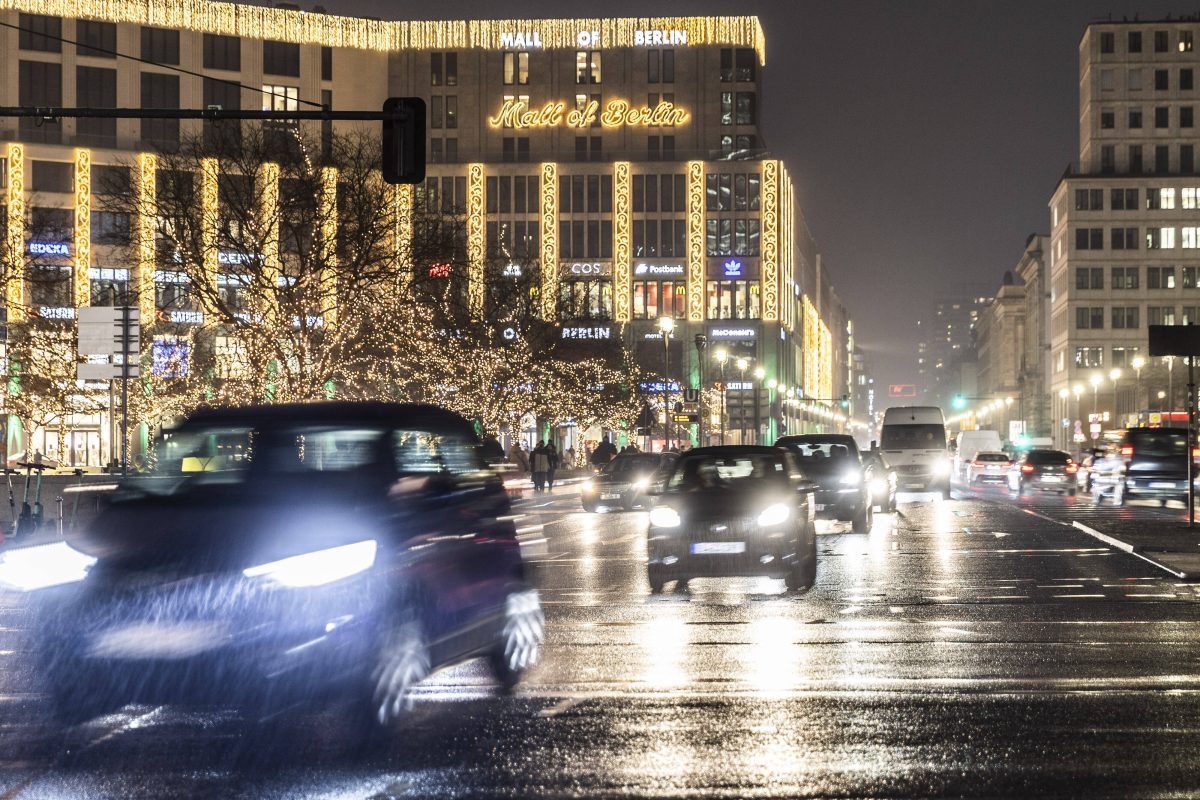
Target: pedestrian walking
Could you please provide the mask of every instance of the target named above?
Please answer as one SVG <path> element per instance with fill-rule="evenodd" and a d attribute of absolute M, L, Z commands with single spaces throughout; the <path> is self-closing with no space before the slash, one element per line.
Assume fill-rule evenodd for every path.
<path fill-rule="evenodd" d="M 605 437 L 592 453 L 590 462 L 593 467 L 599 468 L 614 458 L 616 454 L 616 447 Z"/>
<path fill-rule="evenodd" d="M 522 473 L 529 472 L 530 466 L 528 456 L 522 447 L 515 440 L 510 447 L 507 454 L 508 460 L 517 466 Z"/>
<path fill-rule="evenodd" d="M 544 442 L 539 441 L 538 445 L 534 448 L 531 458 L 531 463 L 532 477 L 535 491 L 539 492 L 544 490 L 550 461 Z"/>
<path fill-rule="evenodd" d="M 555 446 L 551 441 L 546 448 L 548 460 L 547 483 L 547 489 L 552 491 L 555 475 L 560 462 L 560 456 Z"/>

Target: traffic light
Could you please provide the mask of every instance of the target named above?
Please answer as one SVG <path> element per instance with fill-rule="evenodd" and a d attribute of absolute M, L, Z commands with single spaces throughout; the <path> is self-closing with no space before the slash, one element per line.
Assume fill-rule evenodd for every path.
<path fill-rule="evenodd" d="M 850 406 L 849 395 L 843 394 L 840 401 L 840 405 L 843 410 L 848 410 Z"/>
<path fill-rule="evenodd" d="M 966 404 L 966 398 L 960 394 L 957 394 L 953 397 L 952 402 L 953 408 L 956 410 L 961 410 L 965 408 Z"/>
<path fill-rule="evenodd" d="M 386 100 L 383 106 L 384 113 L 396 113 L 395 117 L 382 121 L 382 163 L 381 168 L 384 181 L 390 184 L 419 184 L 424 182 L 426 170 L 426 106 L 423 99 L 414 97 L 393 97 Z"/>

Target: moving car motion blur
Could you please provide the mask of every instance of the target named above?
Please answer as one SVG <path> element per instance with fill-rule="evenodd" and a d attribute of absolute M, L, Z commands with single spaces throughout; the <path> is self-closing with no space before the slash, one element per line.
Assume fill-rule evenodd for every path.
<path fill-rule="evenodd" d="M 817 484 L 815 499 L 815 513 L 817 517 L 851 522 L 853 531 L 859 533 L 869 532 L 873 521 L 874 505 L 865 469 L 853 436 L 838 434 L 804 434 L 782 437 L 776 441 L 776 446 L 787 448 L 797 459 L 805 476 Z"/>
<path fill-rule="evenodd" d="M 1188 433 L 1186 428 L 1159 428 L 1138 427 L 1128 429 L 1123 436 L 1119 446 L 1110 450 L 1104 457 L 1095 459 L 1092 464 L 1092 501 L 1098 505 L 1107 497 L 1113 505 L 1120 506 L 1130 499 L 1151 499 L 1163 504 L 1172 499 L 1187 503 L 1187 479 Z"/>
<path fill-rule="evenodd" d="M 725 446 L 695 449 L 680 456 L 655 507 L 650 511 L 648 535 L 648 576 L 651 592 L 660 593 L 668 581 L 678 581 L 677 589 L 684 588 L 691 577 L 765 576 L 784 579 L 789 590 L 808 588 L 815 582 L 817 555 L 812 499 L 813 484 L 805 479 L 792 454 L 783 448 L 752 446 Z"/>
<path fill-rule="evenodd" d="M 864 474 L 871 492 L 871 498 L 876 510 L 887 512 L 895 512 L 897 501 L 896 497 L 898 481 L 897 474 L 895 470 L 876 448 L 862 453 L 862 458 L 864 466 Z"/>
<path fill-rule="evenodd" d="M 649 505 L 650 496 L 648 492 L 653 489 L 661 489 L 661 485 L 678 455 L 671 453 L 629 453 L 621 455 L 604 465 L 596 476 L 583 482 L 581 500 L 584 510 L 591 512 L 599 510 L 619 509 L 632 510 L 637 507 Z"/>
<path fill-rule="evenodd" d="M 79 722 L 134 701 L 234 705 L 259 718 L 322 699 L 348 699 L 366 728 L 385 729 L 411 705 L 411 690 L 432 671 L 468 659 L 482 656 L 501 685 L 511 688 L 537 659 L 544 629 L 539 596 L 526 582 L 508 498 L 498 477 L 484 468 L 471 424 L 452 412 L 420 405 L 325 403 L 201 411 L 157 441 L 155 469 L 122 482 L 111 504 L 77 540 L 8 552 L 0 566 L 0 585 L 40 594 L 40 661 L 60 722 Z"/>
<path fill-rule="evenodd" d="M 1077 476 L 1078 466 L 1066 452 L 1046 449 L 1031 449 L 1021 454 L 1008 473 L 1008 485 L 1011 495 L 1022 496 L 1028 494 L 1031 490 L 1052 491 L 1072 496 L 1077 495 Z"/>

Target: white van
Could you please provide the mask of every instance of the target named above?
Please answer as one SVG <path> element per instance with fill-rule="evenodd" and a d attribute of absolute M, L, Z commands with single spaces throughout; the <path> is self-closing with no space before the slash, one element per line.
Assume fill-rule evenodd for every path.
<path fill-rule="evenodd" d="M 972 461 L 979 452 L 995 452 L 1004 450 L 999 432 L 992 430 L 965 430 L 960 432 L 957 438 L 956 454 L 954 463 L 956 476 L 961 480 L 966 465 Z"/>
<path fill-rule="evenodd" d="M 946 432 L 944 418 L 940 408 L 928 406 L 891 407 L 885 413 L 881 434 L 880 448 L 887 462 L 892 465 L 897 474 L 897 491 L 940 492 L 944 498 L 949 498 L 951 465 L 948 457 Z"/>

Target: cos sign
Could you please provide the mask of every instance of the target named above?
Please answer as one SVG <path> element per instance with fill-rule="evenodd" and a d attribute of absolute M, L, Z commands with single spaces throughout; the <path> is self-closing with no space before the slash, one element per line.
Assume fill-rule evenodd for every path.
<path fill-rule="evenodd" d="M 571 275 L 576 276 L 602 276 L 611 274 L 611 265 L 606 262 L 572 262 L 574 263 L 564 264 L 565 271 Z"/>

